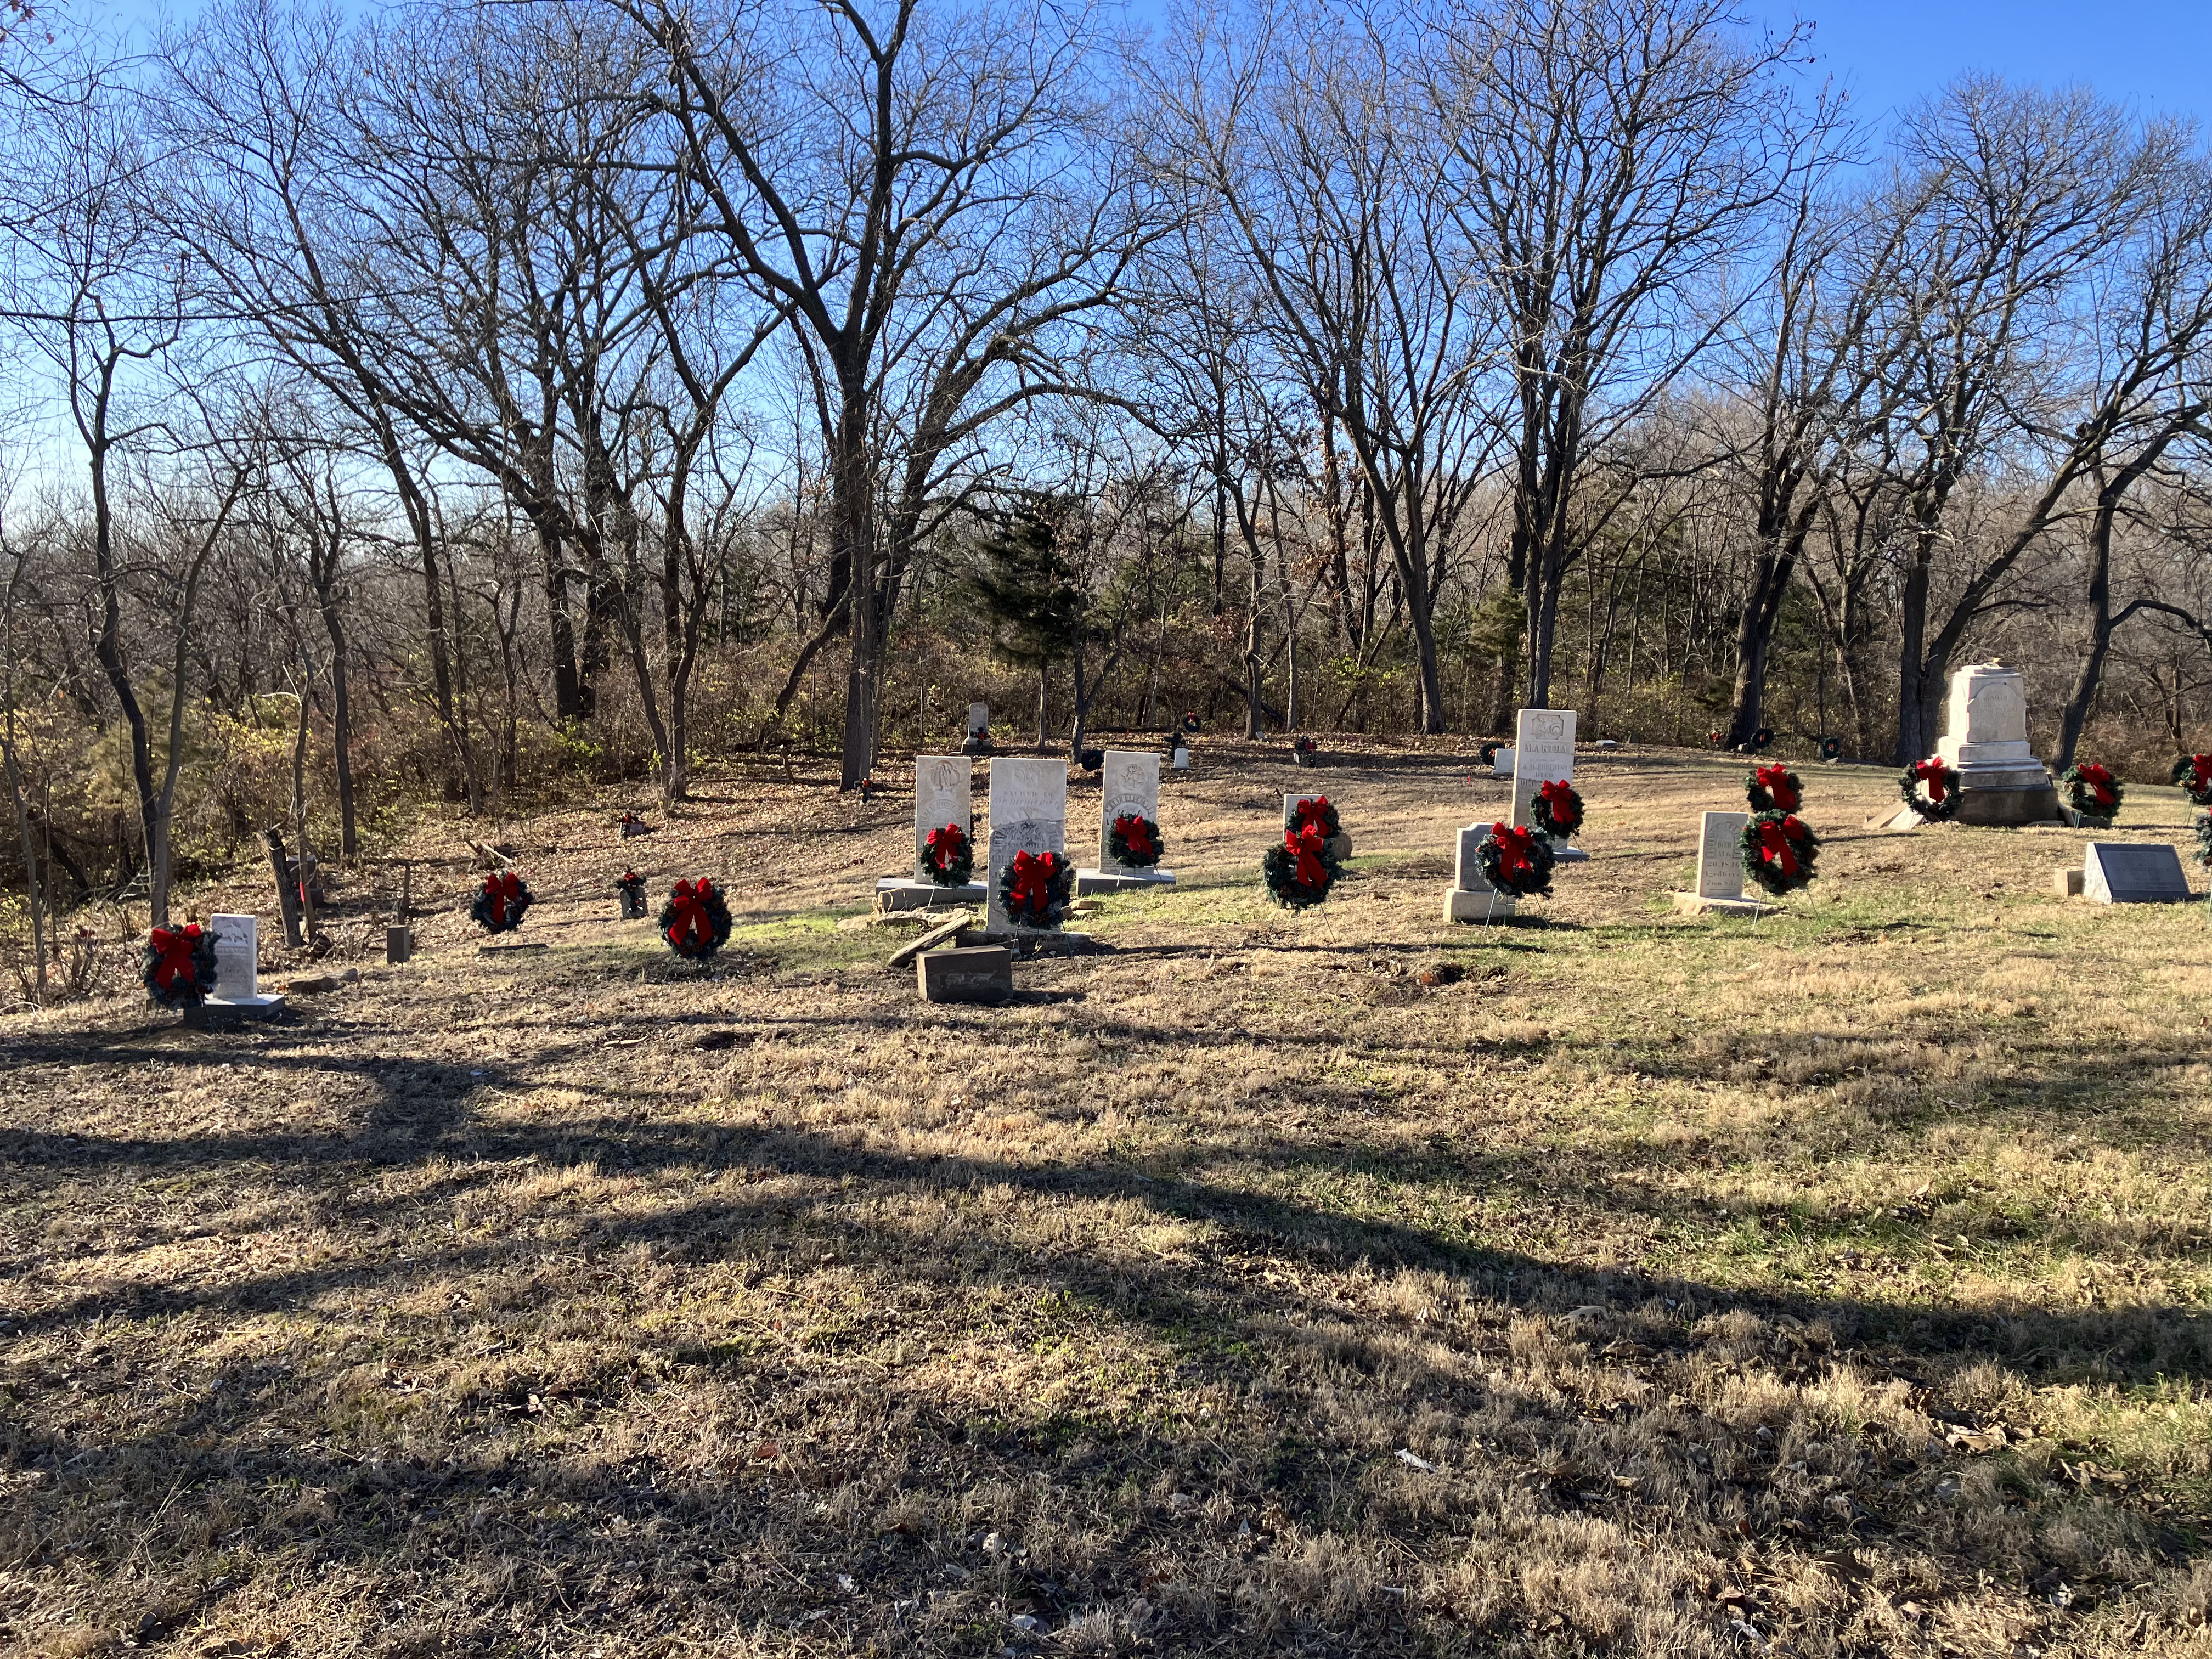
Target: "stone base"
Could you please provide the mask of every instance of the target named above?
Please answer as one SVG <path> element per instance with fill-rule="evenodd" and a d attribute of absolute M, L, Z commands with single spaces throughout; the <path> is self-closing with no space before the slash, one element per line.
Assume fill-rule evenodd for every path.
<path fill-rule="evenodd" d="M 875 885 L 875 906 L 878 910 L 889 912 L 938 908 L 982 905 L 987 901 L 988 892 L 983 884 L 973 882 L 960 885 L 944 885 L 908 878 L 880 878 Z"/>
<path fill-rule="evenodd" d="M 2054 896 L 2063 898 L 2081 896 L 2084 890 L 2085 872 L 2081 868 L 2061 868 L 2053 872 L 2052 885 Z"/>
<path fill-rule="evenodd" d="M 1674 910 L 1677 913 L 1695 915 L 1709 914 L 1748 916 L 1755 920 L 1758 916 L 1777 910 L 1779 907 L 1748 899 L 1710 896 L 1692 892 L 1678 891 L 1672 895 Z"/>
<path fill-rule="evenodd" d="M 1513 919 L 1516 913 L 1517 899 L 1512 895 L 1492 891 L 1468 890 L 1455 888 L 1444 890 L 1444 920 L 1455 923 L 1489 923 Z"/>
<path fill-rule="evenodd" d="M 1008 929 L 988 931 L 978 935 L 986 944 L 1012 947 L 1021 954 L 1077 955 L 1104 951 L 1107 947 L 1091 934 L 1064 929 Z"/>
<path fill-rule="evenodd" d="M 1079 897 L 1092 893 L 1173 886 L 1176 879 L 1173 872 L 1156 867 L 1146 869 L 1077 869 L 1074 892 Z"/>
<path fill-rule="evenodd" d="M 204 1030 L 230 1028 L 248 1020 L 265 1020 L 281 1018 L 286 1011 L 286 1000 L 283 995 L 258 994 L 252 997 L 233 1000 L 210 999 L 199 1004 L 187 1006 L 181 1011 L 185 1026 Z"/>
<path fill-rule="evenodd" d="M 1987 787 L 1967 784 L 1961 787 L 1960 809 L 1953 821 L 1962 824 L 1984 827 L 2013 827 L 2063 818 L 2057 791 L 2047 779 L 2039 787 Z"/>
<path fill-rule="evenodd" d="M 1587 852 L 1563 842 L 1552 848 L 1555 863 L 1568 864 L 1589 861 L 1589 856 Z"/>
<path fill-rule="evenodd" d="M 934 1003 L 975 1002 L 994 1003 L 1004 1000 L 1012 993 L 1012 951 L 1003 945 L 941 949 L 925 952 L 916 958 L 917 989 L 924 1000 Z"/>

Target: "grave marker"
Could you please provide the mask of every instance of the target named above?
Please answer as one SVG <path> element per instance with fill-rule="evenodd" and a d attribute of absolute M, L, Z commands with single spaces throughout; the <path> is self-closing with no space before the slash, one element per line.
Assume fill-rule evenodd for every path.
<path fill-rule="evenodd" d="M 1056 760 L 994 758 L 990 762 L 989 833 L 987 867 L 988 931 L 990 935 L 1027 936 L 1052 933 L 1054 930 L 1016 927 L 1004 909 L 1000 884 L 1002 874 L 1018 853 L 1066 854 L 1066 771 L 1064 763 Z"/>
<path fill-rule="evenodd" d="M 1159 757 L 1156 752 L 1106 750 L 1101 769 L 1101 807 L 1097 868 L 1077 871 L 1076 895 L 1120 889 L 1175 884 L 1174 872 L 1157 866 L 1128 866 L 1115 860 L 1111 848 L 1111 831 L 1117 817 L 1136 814 L 1158 825 L 1160 773 Z"/>
<path fill-rule="evenodd" d="M 1543 783 L 1573 781 L 1577 714 L 1571 710 L 1522 708 L 1517 714 L 1515 749 L 1499 755 L 1511 754 L 1512 800 L 1510 824 L 1532 827 L 1532 802 Z M 1560 863 L 1587 861 L 1587 854 L 1562 841 L 1553 843 L 1554 859 Z"/>
<path fill-rule="evenodd" d="M 1445 895 L 1444 917 L 1449 922 L 1483 922 L 1511 919 L 1516 913 L 1517 896 L 1495 890 L 1482 872 L 1479 850 L 1492 830 L 1492 824 L 1479 823 L 1462 828 L 1457 833 L 1454 885 Z"/>
<path fill-rule="evenodd" d="M 2192 896 L 2176 848 L 2169 843 L 2093 842 L 2087 848 L 2082 878 L 2082 895 L 2093 902 L 2106 903 L 2165 902 L 2188 901 Z"/>
<path fill-rule="evenodd" d="M 1938 756 L 1958 772 L 1960 793 L 1956 823 L 1979 825 L 2011 825 L 2060 819 L 2059 800 L 2047 769 L 2033 755 L 2028 740 L 2024 679 L 2018 671 L 1994 662 L 1968 665 L 1954 672 L 1949 690 L 1946 733 L 1936 744 Z"/>
<path fill-rule="evenodd" d="M 269 1018 L 283 1012 L 285 997 L 260 994 L 258 984 L 258 918 L 244 915 L 217 915 L 210 916 L 206 927 L 213 939 L 216 967 L 216 990 L 200 1006 L 198 1018 L 187 1009 L 187 1022 L 196 1024 L 246 1018 Z"/>
<path fill-rule="evenodd" d="M 981 884 L 973 880 L 962 885 L 941 885 L 927 878 L 926 837 L 933 831 L 951 823 L 969 831 L 973 818 L 971 763 L 963 756 L 924 756 L 917 757 L 914 819 L 915 848 L 911 877 L 884 877 L 876 883 L 877 907 L 879 910 L 902 910 L 945 905 L 981 903 L 985 896 Z"/>
<path fill-rule="evenodd" d="M 1700 838 L 1695 890 L 1674 894 L 1673 901 L 1675 910 L 1692 915 L 1711 912 L 1758 915 L 1771 907 L 1745 896 L 1740 838 L 1751 817 L 1747 812 L 1708 811 L 1701 815 Z"/>

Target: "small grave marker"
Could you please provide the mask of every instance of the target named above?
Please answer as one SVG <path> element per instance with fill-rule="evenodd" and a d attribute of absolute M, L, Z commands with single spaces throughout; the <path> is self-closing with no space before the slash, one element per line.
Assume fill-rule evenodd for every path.
<path fill-rule="evenodd" d="M 1004 945 L 957 947 L 929 951 L 916 957 L 917 988 L 923 999 L 933 1003 L 975 1002 L 996 1003 L 1012 994 L 1012 950 Z"/>
<path fill-rule="evenodd" d="M 1017 927 L 1004 909 L 1001 877 L 1018 853 L 1066 854 L 1066 774 L 1065 764 L 1056 760 L 995 758 L 990 762 L 989 834 L 987 866 L 988 934 L 993 936 L 1048 936 L 1055 930 Z"/>
<path fill-rule="evenodd" d="M 927 839 L 930 833 L 950 823 L 968 830 L 973 823 L 972 765 L 965 756 L 921 756 L 916 759 L 914 861 L 910 878 L 884 877 L 876 883 L 877 908 L 892 911 L 983 902 L 986 895 L 981 884 L 973 880 L 960 885 L 940 885 L 927 878 Z"/>
<path fill-rule="evenodd" d="M 1117 817 L 1136 815 L 1158 823 L 1159 758 L 1157 752 L 1107 750 L 1103 756 L 1097 868 L 1077 871 L 1075 892 L 1079 896 L 1091 892 L 1175 884 L 1174 872 L 1158 866 L 1132 866 L 1115 860 L 1111 849 L 1111 831 Z"/>
<path fill-rule="evenodd" d="M 1480 860 L 1480 850 L 1493 825 L 1480 823 L 1463 827 L 1457 832 L 1454 886 L 1445 893 L 1444 916 L 1449 922 L 1488 922 L 1511 919 L 1516 913 L 1517 896 L 1494 889 L 1485 876 Z"/>
<path fill-rule="evenodd" d="M 260 994 L 258 983 L 258 918 L 244 915 L 216 915 L 210 917 L 206 927 L 213 939 L 216 967 L 216 990 L 203 1002 L 185 1011 L 187 1024 L 202 1026 L 245 1019 L 272 1018 L 284 1012 L 285 997 Z"/>
<path fill-rule="evenodd" d="M 2082 894 L 2093 902 L 2109 903 L 2161 902 L 2187 901 L 2192 896 L 2176 848 L 2171 843 L 2092 842 L 2086 849 Z"/>
<path fill-rule="evenodd" d="M 1696 890 L 1674 893 L 1673 901 L 1675 910 L 1692 915 L 1713 912 L 1757 916 L 1771 907 L 1745 897 L 1740 839 L 1750 817 L 1746 812 L 1710 811 L 1702 814 Z"/>

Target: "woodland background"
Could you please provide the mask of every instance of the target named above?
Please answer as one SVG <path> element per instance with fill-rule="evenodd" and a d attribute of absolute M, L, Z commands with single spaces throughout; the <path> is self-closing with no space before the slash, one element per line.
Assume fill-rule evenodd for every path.
<path fill-rule="evenodd" d="M 2027 672 L 2039 754 L 2152 777 L 2212 735 L 2205 416 L 2212 403 L 2212 172 L 2200 133 L 2100 100 L 1967 78 L 1876 126 L 1809 68 L 1806 38 L 1748 28 L 1719 0 L 1432 0 L 1326 6 L 1243 0 L 1150 15 L 1028 0 L 596 0 L 361 9 L 218 0 L 127 52 L 70 14 L 12 10 L 1 58 L 0 744 L 14 822 L 0 848 L 13 949 L 53 950 L 52 916 L 124 899 L 166 917 L 173 881 L 228 865 L 271 822 L 325 858 L 362 855 L 430 804 L 488 817 L 623 780 L 676 801 L 700 763 L 747 753 L 832 755 L 848 788 L 891 753 L 945 746 L 971 699 L 992 703 L 997 739 L 1080 750 L 1092 732 L 1164 730 L 1187 708 L 1237 734 L 1500 735 L 1520 704 L 1575 706 L 1586 738 L 1736 746 L 1767 727 L 1787 754 L 1834 735 L 1851 758 L 1899 763 L 1932 750 L 1949 672 L 1998 655 Z"/>

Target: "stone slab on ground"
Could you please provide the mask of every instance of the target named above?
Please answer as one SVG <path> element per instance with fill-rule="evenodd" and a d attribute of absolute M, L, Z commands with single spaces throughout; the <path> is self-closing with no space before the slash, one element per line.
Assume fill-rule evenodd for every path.
<path fill-rule="evenodd" d="M 1753 917 L 1778 910 L 1779 907 L 1742 897 L 1732 899 L 1711 897 L 1692 892 L 1678 891 L 1672 895 L 1673 907 L 1676 913 L 1694 915 L 1711 914 Z"/>
<path fill-rule="evenodd" d="M 987 893 L 983 884 L 975 882 L 948 886 L 908 878 L 878 878 L 874 890 L 875 907 L 879 911 L 898 911 L 962 906 L 981 906 L 986 902 Z"/>
<path fill-rule="evenodd" d="M 544 951 L 550 947 L 544 942 L 528 942 L 525 943 L 501 944 L 484 943 L 478 945 L 478 955 Z"/>
<path fill-rule="evenodd" d="M 2176 848 L 2170 843 L 2091 842 L 2087 849 L 2082 873 L 2082 896 L 2094 902 L 2112 903 L 2185 902 L 2193 897 Z"/>
<path fill-rule="evenodd" d="M 1175 872 L 1155 866 L 1142 869 L 1128 866 L 1114 866 L 1103 869 L 1077 869 L 1074 892 L 1079 896 L 1092 893 L 1170 887 L 1176 884 Z"/>
<path fill-rule="evenodd" d="M 1012 951 L 1005 945 L 986 945 L 927 951 L 916 957 L 917 990 L 925 1000 L 933 1003 L 1000 1002 L 1012 994 Z"/>
<path fill-rule="evenodd" d="M 251 997 L 232 1000 L 209 999 L 200 1004 L 186 1006 L 182 1011 L 185 1025 L 201 1030 L 228 1029 L 248 1021 L 269 1020 L 283 1017 L 287 1006 L 285 996 L 258 994 Z"/>

